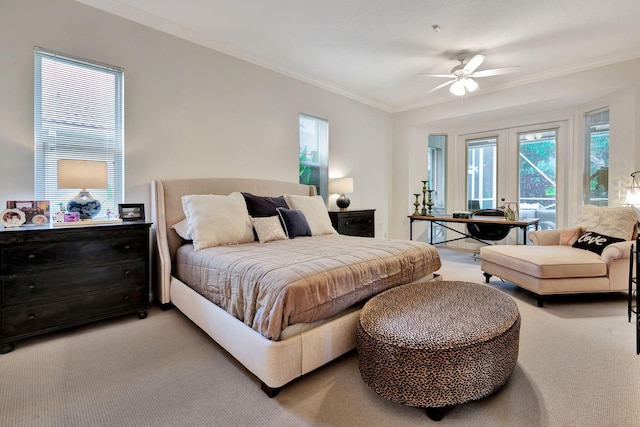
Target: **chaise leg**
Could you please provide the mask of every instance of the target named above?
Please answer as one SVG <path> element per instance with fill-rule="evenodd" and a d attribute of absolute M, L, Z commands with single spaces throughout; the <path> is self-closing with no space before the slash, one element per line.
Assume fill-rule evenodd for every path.
<path fill-rule="evenodd" d="M 484 272 L 483 273 L 484 277 L 485 275 L 485 283 L 490 283 L 490 279 L 492 276 L 491 274 Z"/>
<path fill-rule="evenodd" d="M 537 306 L 539 307 L 543 307 L 544 305 L 544 299 L 542 295 L 537 295 Z"/>
<path fill-rule="evenodd" d="M 261 382 L 261 388 L 263 392 L 265 392 L 269 398 L 272 398 L 278 395 L 282 388 L 281 387 L 277 388 L 273 388 L 268 386 L 263 382 Z"/>

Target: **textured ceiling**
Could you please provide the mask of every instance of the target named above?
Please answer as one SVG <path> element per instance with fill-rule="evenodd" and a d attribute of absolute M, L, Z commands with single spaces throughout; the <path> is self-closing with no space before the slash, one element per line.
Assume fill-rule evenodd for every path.
<path fill-rule="evenodd" d="M 446 81 L 442 78 L 418 76 L 419 73 L 447 73 L 456 65 L 455 54 L 461 50 L 487 55 L 479 70 L 515 66 L 519 67 L 515 73 L 478 79 L 479 93 L 513 86 L 625 60 L 640 57 L 640 0 L 379 0 L 327 0 L 317 1 L 281 0 L 76 0 L 86 4 L 336 92 L 388 111 L 397 111 L 454 99 L 446 88 L 426 95 L 426 91 Z M 432 25 L 440 26 L 440 33 L 433 30 Z"/>

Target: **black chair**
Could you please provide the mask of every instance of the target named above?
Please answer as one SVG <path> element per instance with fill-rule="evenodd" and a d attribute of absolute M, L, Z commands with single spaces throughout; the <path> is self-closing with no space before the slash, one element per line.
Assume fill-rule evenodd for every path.
<path fill-rule="evenodd" d="M 497 241 L 506 238 L 511 229 L 511 225 L 493 224 L 469 223 L 467 225 L 467 230 L 469 234 L 481 242 L 486 243 L 485 241 Z M 497 209 L 482 209 L 473 213 L 474 216 L 495 216 L 504 217 L 504 211 Z"/>

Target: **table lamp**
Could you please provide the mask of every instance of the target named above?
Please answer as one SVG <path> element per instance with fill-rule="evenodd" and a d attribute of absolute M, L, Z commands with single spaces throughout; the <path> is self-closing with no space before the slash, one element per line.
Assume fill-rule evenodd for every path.
<path fill-rule="evenodd" d="M 58 169 L 57 180 L 59 189 L 81 189 L 78 195 L 67 203 L 67 212 L 78 212 L 81 220 L 91 220 L 100 212 L 101 204 L 87 189 L 107 189 L 108 180 L 107 163 L 102 161 L 78 160 L 58 160 Z"/>
<path fill-rule="evenodd" d="M 333 179 L 330 184 L 331 184 L 331 192 L 336 194 L 340 194 L 339 198 L 336 201 L 337 206 L 339 207 L 341 211 L 346 211 L 350 204 L 350 200 L 345 195 L 354 192 L 353 178 L 349 177 L 343 178 Z"/>
<path fill-rule="evenodd" d="M 638 221 L 640 225 L 640 186 L 636 179 L 636 175 L 640 174 L 640 171 L 636 171 L 631 174 L 632 180 L 631 186 L 627 188 L 627 192 L 625 200 L 623 204 L 631 206 L 638 217 Z"/>

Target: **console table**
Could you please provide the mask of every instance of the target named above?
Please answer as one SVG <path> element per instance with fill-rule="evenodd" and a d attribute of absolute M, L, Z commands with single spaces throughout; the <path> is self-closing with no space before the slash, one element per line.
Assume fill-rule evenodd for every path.
<path fill-rule="evenodd" d="M 410 215 L 410 240 L 413 240 L 413 221 L 426 221 L 430 222 L 430 244 L 441 244 L 463 239 L 471 238 L 487 245 L 488 243 L 480 239 L 465 232 L 449 227 L 444 223 L 465 223 L 486 224 L 507 225 L 511 227 L 516 227 L 522 229 L 523 242 L 526 242 L 526 233 L 528 228 L 532 226 L 538 229 L 539 218 L 525 218 L 514 220 L 507 220 L 502 217 L 480 216 L 468 218 L 455 218 L 451 215 L 440 215 L 426 216 Z M 441 242 L 433 243 L 433 227 L 434 223 L 463 236 L 446 240 Z"/>

